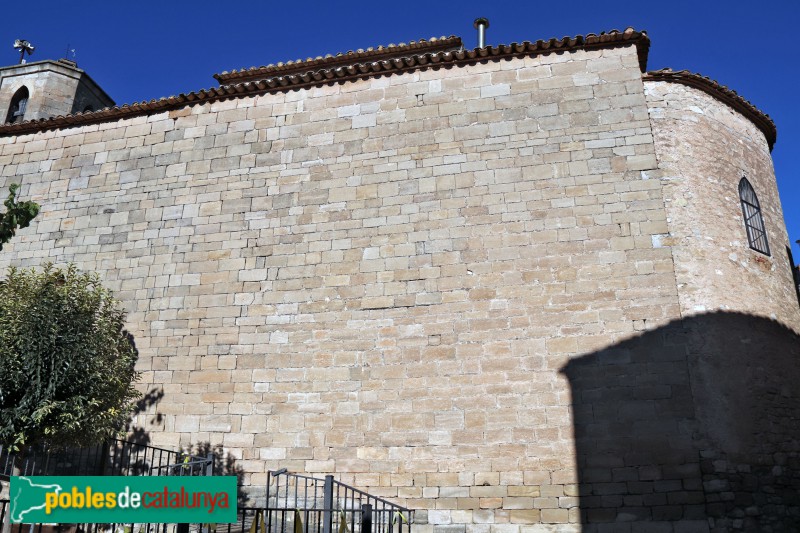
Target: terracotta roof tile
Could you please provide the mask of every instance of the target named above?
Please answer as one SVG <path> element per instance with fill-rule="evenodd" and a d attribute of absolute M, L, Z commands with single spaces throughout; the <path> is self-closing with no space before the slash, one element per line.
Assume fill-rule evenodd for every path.
<path fill-rule="evenodd" d="M 285 75 L 319 69 L 327 69 L 367 61 L 377 61 L 399 55 L 431 53 L 458 49 L 462 47 L 461 38 L 454 36 L 434 38 L 427 40 L 412 41 L 408 43 L 391 44 L 374 48 L 360 49 L 334 55 L 319 56 L 315 58 L 302 59 L 246 69 L 227 71 L 212 76 L 222 84 L 258 79 L 278 75 Z"/>
<path fill-rule="evenodd" d="M 647 72 L 644 76 L 644 81 L 663 81 L 683 84 L 700 90 L 727 104 L 750 120 L 764 133 L 770 150 L 772 150 L 777 138 L 777 129 L 769 115 L 761 111 L 750 102 L 731 89 L 710 78 L 686 70 L 674 71 L 669 68 Z"/>
<path fill-rule="evenodd" d="M 309 70 L 307 62 L 293 63 L 291 68 L 278 65 L 269 66 L 245 71 L 247 80 L 184 94 L 103 109 L 92 112 L 64 115 L 45 119 L 0 125 L 0 135 L 15 135 L 62 127 L 103 122 L 166 111 L 192 103 L 209 102 L 233 96 L 254 95 L 368 77 L 449 65 L 469 64 L 488 59 L 542 55 L 577 50 L 597 49 L 636 45 L 641 69 L 645 71 L 649 41 L 647 33 L 628 28 L 623 31 L 614 30 L 605 33 L 519 43 L 503 44 L 483 48 L 436 51 L 421 51 L 417 48 L 430 46 L 432 41 L 421 41 L 406 45 L 370 51 L 353 52 L 353 54 L 375 54 L 362 61 L 345 61 L 339 64 L 339 58 L 347 55 L 333 56 L 326 68 L 313 68 L 317 59 L 310 60 L 313 64 Z M 453 41 L 447 38 L 448 47 Z"/>

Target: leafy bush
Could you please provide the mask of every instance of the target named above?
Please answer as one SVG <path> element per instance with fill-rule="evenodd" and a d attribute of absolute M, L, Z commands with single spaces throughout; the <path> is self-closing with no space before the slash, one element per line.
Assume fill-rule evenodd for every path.
<path fill-rule="evenodd" d="M 122 429 L 139 393 L 131 385 L 139 376 L 134 369 L 137 353 L 131 337 L 123 328 L 124 313 L 109 291 L 102 287 L 96 274 L 79 273 L 74 264 L 63 270 L 47 264 L 43 271 L 10 269 L 6 280 L 0 283 L 0 443 L 16 452 L 36 443 L 54 446 L 78 446 L 92 444 L 114 435 Z"/>

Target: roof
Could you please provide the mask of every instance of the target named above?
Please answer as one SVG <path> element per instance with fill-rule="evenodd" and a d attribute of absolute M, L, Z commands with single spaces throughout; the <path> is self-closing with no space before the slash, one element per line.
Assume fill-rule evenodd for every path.
<path fill-rule="evenodd" d="M 63 127 L 104 122 L 165 111 L 201 102 L 212 102 L 224 98 L 255 95 L 313 86 L 329 83 L 450 65 L 473 64 L 480 61 L 561 53 L 570 51 L 609 48 L 632 45 L 636 46 L 641 70 L 645 72 L 650 40 L 646 33 L 629 27 L 623 31 L 614 30 L 602 33 L 524 42 L 470 49 L 450 49 L 461 40 L 457 37 L 416 41 L 411 43 L 352 52 L 338 55 L 224 73 L 215 76 L 219 81 L 232 81 L 220 86 L 179 95 L 107 108 L 91 112 L 71 114 L 44 119 L 0 125 L 0 135 L 16 135 Z"/>
<path fill-rule="evenodd" d="M 686 70 L 674 71 L 669 68 L 647 72 L 642 79 L 646 81 L 663 81 L 681 84 L 695 88 L 704 92 L 721 101 L 740 113 L 758 127 L 764 134 L 771 151 L 777 139 L 777 130 L 775 124 L 768 114 L 762 112 L 750 102 L 731 89 L 707 77 Z"/>
<path fill-rule="evenodd" d="M 372 62 L 384 60 L 411 52 L 415 54 L 443 52 L 457 50 L 462 48 L 461 37 L 451 36 L 409 42 L 409 43 L 392 44 L 342 53 L 292 61 L 245 69 L 221 72 L 212 76 L 222 84 L 248 80 L 250 81 L 272 76 L 295 74 L 317 69 L 328 69 L 368 61 Z"/>

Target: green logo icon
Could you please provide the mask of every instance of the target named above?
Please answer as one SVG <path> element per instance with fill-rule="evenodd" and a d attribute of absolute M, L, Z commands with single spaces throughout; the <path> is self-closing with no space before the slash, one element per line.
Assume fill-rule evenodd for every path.
<path fill-rule="evenodd" d="M 12 523 L 236 523 L 237 481 L 235 476 L 182 477 L 150 476 L 22 476 L 10 478 L 10 518 Z"/>

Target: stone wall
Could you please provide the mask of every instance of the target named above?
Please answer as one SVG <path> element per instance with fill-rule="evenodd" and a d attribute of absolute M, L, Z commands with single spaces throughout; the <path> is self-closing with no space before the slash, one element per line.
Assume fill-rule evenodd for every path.
<path fill-rule="evenodd" d="M 653 248 L 653 235 L 667 232 L 659 180 L 645 178 L 657 165 L 636 51 L 630 47 L 553 55 L 418 72 L 193 106 L 152 116 L 0 140 L 3 185 L 21 180 L 25 192 L 43 205 L 42 213 L 0 258 L 1 266 L 75 261 L 82 269 L 97 270 L 125 304 L 140 353 L 141 390 L 163 389 L 165 396 L 151 416 L 140 420 L 157 444 L 175 446 L 203 441 L 220 442 L 236 455 L 254 487 L 265 482 L 265 468 L 341 473 L 341 478 L 429 512 L 432 525 L 578 523 L 570 392 L 558 369 L 569 359 L 675 317 L 679 312 L 669 248 Z"/>
<path fill-rule="evenodd" d="M 86 111 L 96 111 L 115 104 L 87 75 L 83 74 L 75 91 L 74 98 L 72 105 L 71 113 L 82 113 Z"/>
<path fill-rule="evenodd" d="M 682 313 L 689 314 L 721 309 L 742 311 L 777 319 L 800 332 L 800 308 L 794 286 L 787 248 L 789 241 L 786 231 L 769 149 L 762 132 L 739 113 L 698 89 L 672 83 L 647 81 L 645 88 L 655 139 L 656 152 L 662 174 L 669 229 L 662 241 L 671 245 L 674 256 Z M 738 191 L 739 181 L 745 176 L 752 185 L 760 202 L 771 254 L 767 256 L 749 248 Z"/>
<path fill-rule="evenodd" d="M 564 369 L 572 387 L 578 462 L 581 516 L 585 531 L 694 531 L 701 532 L 760 531 L 793 532 L 800 521 L 800 426 L 793 422 L 800 418 L 797 384 L 800 374 L 796 362 L 800 352 L 800 336 L 776 321 L 741 313 L 715 312 L 686 317 L 599 351 L 571 360 Z"/>

